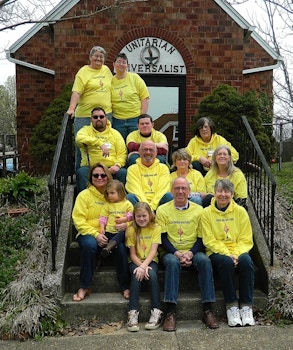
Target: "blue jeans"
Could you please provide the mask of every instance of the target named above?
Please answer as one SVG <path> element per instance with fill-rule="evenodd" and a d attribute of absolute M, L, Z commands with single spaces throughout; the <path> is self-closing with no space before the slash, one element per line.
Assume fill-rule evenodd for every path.
<path fill-rule="evenodd" d="M 115 129 L 120 132 L 125 141 L 129 133 L 138 129 L 137 124 L 138 126 L 138 117 L 131 118 L 129 119 L 118 119 L 113 116 L 112 119 L 112 127 Z"/>
<path fill-rule="evenodd" d="M 88 176 L 89 176 L 90 167 L 88 166 L 81 166 L 76 172 L 77 191 L 78 193 L 83 190 L 87 188 L 87 185 L 89 180 Z M 117 173 L 113 175 L 113 178 L 118 180 L 124 184 L 125 186 L 127 170 L 124 168 L 120 168 L 120 169 Z"/>
<path fill-rule="evenodd" d="M 193 256 L 192 265 L 198 273 L 198 279 L 200 288 L 202 303 L 215 302 L 215 297 L 214 282 L 212 265 L 210 260 L 203 252 L 198 252 Z M 165 302 L 173 303 L 177 304 L 179 286 L 181 270 L 181 266 L 178 258 L 173 254 L 167 253 L 161 259 L 162 263 L 165 268 L 164 299 Z"/>
<path fill-rule="evenodd" d="M 117 277 L 121 292 L 122 291 L 126 290 L 124 289 L 129 289 L 130 283 L 130 277 L 128 269 L 128 252 L 124 242 L 125 238 L 125 232 L 120 232 L 117 234 L 113 234 L 106 232 L 105 233 L 106 237 L 107 235 L 108 241 L 109 241 L 113 239 L 116 240 L 117 244 L 117 248 L 113 249 L 111 254 L 113 255 L 116 272 Z M 98 254 L 100 253 L 103 248 L 102 248 L 98 246 Z"/>
<path fill-rule="evenodd" d="M 172 200 L 173 200 L 173 196 L 171 192 L 167 192 L 160 200 L 158 206 L 159 206 L 168 202 Z M 127 199 L 134 205 L 139 202 L 139 201 L 138 197 L 134 194 L 127 194 Z"/>
<path fill-rule="evenodd" d="M 193 202 L 202 206 L 203 205 L 203 201 L 200 195 L 194 195 L 190 197 L 189 200 L 189 201 Z"/>
<path fill-rule="evenodd" d="M 161 309 L 161 305 L 160 292 L 157 273 L 158 271 L 158 264 L 153 261 L 148 265 L 153 269 L 148 271 L 149 273 L 149 280 L 143 281 L 148 283 L 149 290 L 151 298 L 151 307 Z M 129 310 L 139 310 L 139 298 L 142 281 L 138 281 L 133 273 L 133 272 L 137 267 L 137 265 L 130 261 L 129 266 L 129 270 L 131 275 L 130 290 Z"/>
<path fill-rule="evenodd" d="M 129 167 L 131 165 L 136 164 L 136 159 L 140 157 L 139 154 L 135 153 L 131 155 L 130 155 L 127 160 L 126 167 Z M 160 163 L 167 164 L 166 156 L 164 155 L 157 155 L 157 157 L 155 158 L 159 159 Z"/>
<path fill-rule="evenodd" d="M 210 257 L 214 270 L 218 272 L 226 304 L 229 303 L 233 303 L 238 301 L 236 290 L 235 279 L 235 273 L 237 270 L 239 277 L 239 300 L 240 304 L 253 304 L 254 278 L 254 265 L 252 259 L 248 253 L 244 253 L 239 256 L 238 260 L 238 264 L 236 270 L 232 259 L 228 256 L 218 254 L 214 254 L 210 255 Z"/>
<path fill-rule="evenodd" d="M 91 286 L 93 274 L 96 267 L 97 259 L 97 255 L 101 252 L 102 248 L 98 244 L 96 238 L 90 235 L 80 235 L 77 237 L 77 241 L 80 247 L 81 256 L 80 269 L 80 288 L 90 288 Z M 130 279 L 128 269 L 128 258 L 127 249 L 123 241 L 112 252 L 116 269 L 117 278 L 119 283 L 120 289 L 122 291 L 129 288 Z M 105 233 L 109 240 L 113 237 L 113 235 Z"/>

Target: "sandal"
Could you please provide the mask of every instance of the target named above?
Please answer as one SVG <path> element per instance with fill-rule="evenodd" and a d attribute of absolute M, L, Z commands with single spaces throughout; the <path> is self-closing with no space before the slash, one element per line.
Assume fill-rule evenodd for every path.
<path fill-rule="evenodd" d="M 129 300 L 130 296 L 130 290 L 129 289 L 125 289 L 125 290 L 121 292 L 121 293 L 124 298 L 124 299 Z"/>
<path fill-rule="evenodd" d="M 86 297 L 90 295 L 92 291 L 91 288 L 86 289 L 82 288 L 80 288 L 77 293 L 73 295 L 72 299 L 73 301 L 77 301 L 77 302 L 81 301 Z"/>

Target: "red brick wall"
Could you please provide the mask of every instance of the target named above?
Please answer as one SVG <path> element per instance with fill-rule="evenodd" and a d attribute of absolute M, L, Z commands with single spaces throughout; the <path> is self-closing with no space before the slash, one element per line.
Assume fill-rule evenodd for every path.
<path fill-rule="evenodd" d="M 65 84 L 73 82 L 76 71 L 83 65 L 88 63 L 88 54 L 91 47 L 95 45 L 102 45 L 108 53 L 106 63 L 112 70 L 112 62 L 115 55 L 130 41 L 138 37 L 147 36 L 156 36 L 168 41 L 179 50 L 185 62 L 187 70 L 186 85 L 186 119 L 187 143 L 191 136 L 189 131 L 192 116 L 196 115 L 200 101 L 209 94 L 220 84 L 231 84 L 241 93 L 251 88 L 272 95 L 272 71 L 243 75 L 242 70 L 273 64 L 272 58 L 252 39 L 244 41 L 244 32 L 213 0 L 186 1 L 182 0 L 149 0 L 98 13 L 92 17 L 59 22 L 54 25 L 54 38 L 52 42 L 48 32 L 44 29 L 17 51 L 17 58 L 55 70 L 55 77 L 25 68 L 17 67 L 18 120 L 18 138 L 20 149 L 30 137 L 34 126 L 38 121 L 43 112 L 55 96 L 61 91 Z M 66 16 L 82 15 L 96 10 L 97 2 L 81 0 Z M 102 2 L 112 4 L 114 1 Z M 22 164 L 24 157 L 20 158 Z M 25 159 L 29 159 L 26 154 Z"/>

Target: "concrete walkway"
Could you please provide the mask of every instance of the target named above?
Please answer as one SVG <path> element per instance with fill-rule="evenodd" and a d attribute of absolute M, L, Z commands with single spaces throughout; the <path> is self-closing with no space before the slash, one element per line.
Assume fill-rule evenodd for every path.
<path fill-rule="evenodd" d="M 219 329 L 215 330 L 206 329 L 200 321 L 191 322 L 178 322 L 176 332 L 167 333 L 160 328 L 154 331 L 148 331 L 144 330 L 144 324 L 140 324 L 140 331 L 137 333 L 131 333 L 124 327 L 117 331 L 107 334 L 65 337 L 58 337 L 46 338 L 41 341 L 26 341 L 22 342 L 16 341 L 0 341 L 0 350 L 7 350 L 94 350 L 98 349 L 109 350 L 123 350 L 127 349 L 134 350 L 195 350 L 281 350 L 293 350 L 293 325 L 283 327 L 277 326 L 262 326 L 231 328 L 225 323 L 221 323 Z"/>

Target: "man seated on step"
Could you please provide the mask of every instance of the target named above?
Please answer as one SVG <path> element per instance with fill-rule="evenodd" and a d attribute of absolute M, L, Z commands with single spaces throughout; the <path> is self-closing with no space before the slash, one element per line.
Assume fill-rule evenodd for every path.
<path fill-rule="evenodd" d="M 127 152 L 126 145 L 123 138 L 119 132 L 112 127 L 103 108 L 97 107 L 91 111 L 91 125 L 82 127 L 78 132 L 75 139 L 76 143 L 80 149 L 82 157 L 80 167 L 77 171 L 76 175 L 77 181 L 77 191 L 79 192 L 83 190 L 87 187 L 89 170 L 92 165 L 101 162 L 107 166 L 114 179 L 120 180 L 125 185 L 126 175 L 126 170 L 124 167 L 126 162 Z"/>
<path fill-rule="evenodd" d="M 167 202 L 173 198 L 171 193 L 169 191 L 170 182 L 169 177 L 170 175 L 168 166 L 159 162 L 157 158 L 157 148 L 154 142 L 150 140 L 141 143 L 139 150 L 139 157 L 134 164 L 127 169 L 126 183 L 125 187 L 128 193 L 127 198 L 134 206 L 138 201 L 148 203 L 154 212 L 155 212 L 159 205 Z"/>
<path fill-rule="evenodd" d="M 166 307 L 166 316 L 163 327 L 164 331 L 176 331 L 176 308 L 180 278 L 182 268 L 191 268 L 197 271 L 203 309 L 203 315 L 202 320 L 209 328 L 214 329 L 219 327 L 219 323 L 212 311 L 212 305 L 215 301 L 215 295 L 213 273 L 212 265 L 210 259 L 205 255 L 201 235 L 200 219 L 203 209 L 201 206 L 188 200 L 190 192 L 190 185 L 187 178 L 179 177 L 173 180 L 171 189 L 174 199 L 171 201 L 158 207 L 156 214 L 156 222 L 161 226 L 162 242 L 162 246 L 166 253 L 161 257 L 161 261 L 165 269 L 164 296 L 164 300 Z"/>
<path fill-rule="evenodd" d="M 157 157 L 161 163 L 166 164 L 167 162 L 166 156 L 168 152 L 168 142 L 166 136 L 161 132 L 154 129 L 154 124 L 153 120 L 151 116 L 147 114 L 143 114 L 138 117 L 138 130 L 133 131 L 127 136 L 126 143 L 129 152 L 128 157 L 127 163 L 127 167 L 133 164 L 135 164 L 136 160 L 139 156 L 139 147 L 143 141 L 150 140 L 154 142 L 157 148 Z"/>

